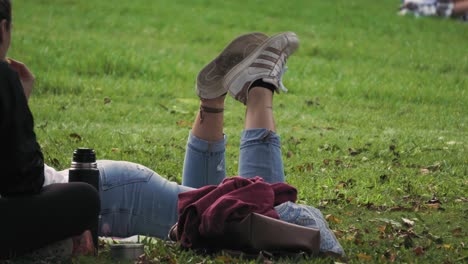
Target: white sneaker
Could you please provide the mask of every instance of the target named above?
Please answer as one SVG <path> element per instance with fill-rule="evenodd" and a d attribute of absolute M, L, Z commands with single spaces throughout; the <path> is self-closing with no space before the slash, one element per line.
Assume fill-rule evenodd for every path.
<path fill-rule="evenodd" d="M 196 92 L 199 97 L 205 99 L 213 99 L 227 93 L 227 89 L 223 84 L 223 79 L 228 72 L 237 64 L 242 61 L 268 39 L 268 36 L 259 32 L 255 32 L 239 36 L 235 39 L 224 49 L 220 55 L 204 67 L 197 76 Z"/>
<path fill-rule="evenodd" d="M 282 76 L 287 68 L 285 66 L 287 59 L 299 46 L 299 40 L 296 34 L 292 32 L 284 32 L 271 37 L 231 70 L 226 75 L 224 79 L 224 86 L 235 99 L 246 104 L 250 85 L 256 80 L 261 79 L 265 82 L 270 83 L 276 87 L 276 92 L 279 93 L 280 89 L 287 93 L 287 90 L 282 83 Z"/>

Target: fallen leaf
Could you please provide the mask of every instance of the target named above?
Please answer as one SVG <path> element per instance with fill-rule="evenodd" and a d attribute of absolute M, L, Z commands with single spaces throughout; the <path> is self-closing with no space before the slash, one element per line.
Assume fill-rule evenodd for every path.
<path fill-rule="evenodd" d="M 387 226 L 388 225 L 382 225 L 384 226 L 379 226 L 378 229 L 381 233 L 385 233 Z"/>
<path fill-rule="evenodd" d="M 325 215 L 327 216 L 325 217 L 327 221 L 330 221 L 336 223 L 341 223 L 342 221 L 338 218 L 331 214 L 327 214 L 329 215 Z"/>
<path fill-rule="evenodd" d="M 414 225 L 414 221 L 411 220 L 406 218 L 402 218 L 402 220 L 404 224 L 405 225 L 409 227 L 413 227 Z"/>
<path fill-rule="evenodd" d="M 313 163 L 303 163 L 305 164 L 301 164 L 295 167 L 298 169 L 298 170 L 303 172 L 312 171 L 314 167 Z"/>
<path fill-rule="evenodd" d="M 437 204 L 426 204 L 426 208 L 427 207 L 431 209 L 439 209 L 440 208 L 440 204 L 436 203 Z"/>
<path fill-rule="evenodd" d="M 184 120 L 180 120 L 175 123 L 180 127 L 188 127 L 188 128 L 192 127 L 192 123 L 188 121 Z"/>
<path fill-rule="evenodd" d="M 335 235 L 339 237 L 343 236 L 345 233 L 345 231 L 337 229 L 336 230 L 334 229 L 332 230 Z"/>
<path fill-rule="evenodd" d="M 413 248 L 413 252 L 418 256 L 420 256 L 424 254 L 424 249 L 420 246 Z"/>
<path fill-rule="evenodd" d="M 343 189 L 346 185 L 346 183 L 342 181 L 340 181 L 335 188 L 336 189 Z"/>
<path fill-rule="evenodd" d="M 378 218 L 374 220 L 376 220 L 381 221 L 385 223 L 389 224 L 394 227 L 400 228 L 403 226 L 398 222 L 390 219 L 384 218 Z"/>
<path fill-rule="evenodd" d="M 71 137 L 71 138 L 76 140 L 77 141 L 81 141 L 82 139 L 82 138 L 79 134 L 75 133 L 72 133 L 68 135 Z"/>
<path fill-rule="evenodd" d="M 352 148 L 348 148 L 348 151 L 351 156 L 355 156 L 360 154 L 361 152 L 361 150 L 357 150 Z"/>
<path fill-rule="evenodd" d="M 464 197 L 459 197 L 461 198 L 457 198 L 453 201 L 458 202 L 468 202 L 468 198 Z"/>
<path fill-rule="evenodd" d="M 421 168 L 420 171 L 421 174 L 429 174 L 430 172 L 430 170 L 426 168 Z"/>
<path fill-rule="evenodd" d="M 358 255 L 357 253 L 357 257 L 362 260 L 371 261 L 372 259 L 372 257 L 363 253 L 359 253 Z"/>
<path fill-rule="evenodd" d="M 463 228 L 459 227 L 457 228 L 456 228 L 452 230 L 452 234 L 457 237 L 461 235 L 462 231 L 462 229 Z"/>
<path fill-rule="evenodd" d="M 120 149 L 118 148 L 113 148 L 112 147 L 111 152 L 117 153 L 120 152 Z"/>

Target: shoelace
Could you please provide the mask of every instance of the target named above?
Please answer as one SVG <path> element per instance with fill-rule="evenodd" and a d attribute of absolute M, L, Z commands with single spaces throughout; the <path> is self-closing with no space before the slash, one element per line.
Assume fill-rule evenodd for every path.
<path fill-rule="evenodd" d="M 279 84 L 279 88 L 285 93 L 289 92 L 288 91 L 288 90 L 284 85 L 282 81 L 282 77 L 284 73 L 288 70 L 288 67 L 286 66 L 284 66 L 279 74 L 278 78 Z"/>

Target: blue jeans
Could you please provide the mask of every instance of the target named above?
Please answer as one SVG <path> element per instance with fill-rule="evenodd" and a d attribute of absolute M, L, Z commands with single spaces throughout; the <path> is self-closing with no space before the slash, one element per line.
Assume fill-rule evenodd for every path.
<path fill-rule="evenodd" d="M 100 187 L 101 205 L 101 215 L 99 227 L 100 235 L 105 236 L 127 237 L 138 234 L 162 238 L 166 238 L 170 227 L 177 222 L 177 210 L 178 194 L 196 188 L 207 185 L 217 185 L 226 177 L 225 166 L 225 149 L 227 137 L 218 142 L 211 143 L 200 139 L 190 134 L 188 138 L 183 170 L 182 185 L 169 181 L 150 169 L 138 164 L 122 161 L 116 161 L 102 160 L 98 161 L 101 177 Z M 265 129 L 251 129 L 242 131 L 240 150 L 238 175 L 248 178 L 261 175 L 269 183 L 284 182 L 284 171 L 281 152 L 280 137 L 275 133 Z"/>

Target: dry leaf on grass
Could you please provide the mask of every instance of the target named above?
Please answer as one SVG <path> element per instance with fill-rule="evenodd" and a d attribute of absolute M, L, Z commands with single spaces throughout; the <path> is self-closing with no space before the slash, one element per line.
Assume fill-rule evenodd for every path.
<path fill-rule="evenodd" d="M 325 215 L 327 216 L 325 217 L 327 221 L 335 223 L 341 223 L 342 221 L 338 218 L 331 214 L 327 214 L 329 215 Z"/>

